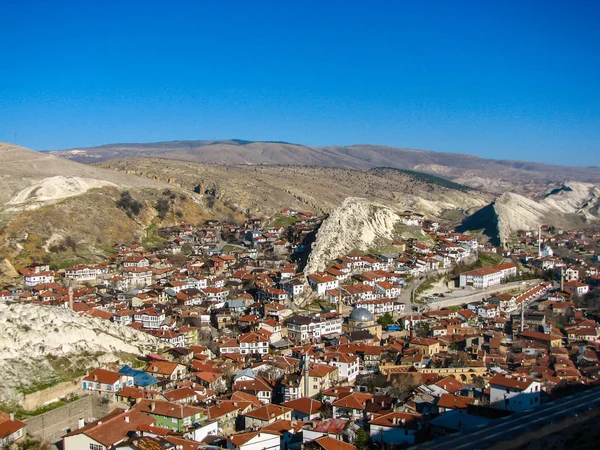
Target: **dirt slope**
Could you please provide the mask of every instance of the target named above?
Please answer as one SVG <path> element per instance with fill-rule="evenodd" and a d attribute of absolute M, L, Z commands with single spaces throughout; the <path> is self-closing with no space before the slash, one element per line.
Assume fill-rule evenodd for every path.
<path fill-rule="evenodd" d="M 401 209 L 413 209 L 438 218 L 446 210 L 466 210 L 480 208 L 493 199 L 491 195 L 444 185 L 445 179 L 437 184 L 431 180 L 423 180 L 417 175 L 389 169 L 376 169 L 366 172 L 326 167 L 286 166 L 219 166 L 177 161 L 144 158 L 107 161 L 99 166 L 125 173 L 145 177 L 159 181 L 165 181 L 189 191 L 196 189 L 204 195 L 213 195 L 219 201 L 239 211 L 257 215 L 274 215 L 286 207 L 311 210 L 315 212 L 328 212 L 339 205 L 348 197 L 362 197 Z"/>

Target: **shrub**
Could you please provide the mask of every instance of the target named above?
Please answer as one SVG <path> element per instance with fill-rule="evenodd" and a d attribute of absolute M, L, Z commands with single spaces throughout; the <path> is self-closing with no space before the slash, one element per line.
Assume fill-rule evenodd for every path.
<path fill-rule="evenodd" d="M 156 206 L 160 219 L 165 219 L 170 209 L 170 205 L 168 200 L 166 199 L 159 199 Z"/>
<path fill-rule="evenodd" d="M 136 216 L 140 214 L 142 208 L 142 204 L 138 201 L 134 199 L 131 195 L 129 191 L 123 191 L 120 198 L 117 202 L 117 206 L 126 212 L 129 217 L 132 217 L 132 214 Z"/>

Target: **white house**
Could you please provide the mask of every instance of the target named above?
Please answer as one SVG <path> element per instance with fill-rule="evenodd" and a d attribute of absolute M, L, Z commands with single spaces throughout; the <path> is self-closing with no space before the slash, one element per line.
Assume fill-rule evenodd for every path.
<path fill-rule="evenodd" d="M 9 448 L 11 444 L 25 436 L 26 425 L 24 422 L 14 419 L 14 414 L 6 415 L 0 413 L 0 448 Z"/>
<path fill-rule="evenodd" d="M 375 442 L 389 444 L 415 444 L 415 434 L 421 427 L 421 415 L 404 412 L 392 412 L 386 414 L 375 416 L 369 422 L 371 439 Z"/>
<path fill-rule="evenodd" d="M 164 312 L 160 312 L 153 308 L 149 308 L 147 309 L 135 312 L 133 320 L 136 322 L 141 322 L 143 327 L 147 329 L 156 329 L 160 328 L 160 325 L 164 322 L 166 317 Z"/>
<path fill-rule="evenodd" d="M 563 284 L 565 290 L 570 292 L 574 294 L 575 295 L 584 295 L 588 293 L 589 291 L 589 285 L 576 281 L 568 281 Z"/>
<path fill-rule="evenodd" d="M 497 374 L 489 381 L 490 389 L 490 405 L 495 408 L 513 411 L 522 411 L 539 407 L 540 403 L 540 395 L 541 385 L 540 383 L 524 377 L 515 377 L 501 374 Z"/>
<path fill-rule="evenodd" d="M 316 291 L 318 295 L 325 295 L 326 290 L 335 289 L 339 286 L 339 281 L 335 278 L 329 275 L 312 274 L 307 277 L 307 279 L 312 289 Z"/>
<path fill-rule="evenodd" d="M 241 335 L 238 340 L 241 354 L 258 354 L 260 355 L 268 353 L 269 343 L 269 338 L 257 332 L 250 332 Z"/>
<path fill-rule="evenodd" d="M 327 313 L 325 314 L 313 314 L 306 316 L 296 315 L 287 320 L 288 336 L 293 342 L 299 343 L 311 340 L 320 340 L 323 335 L 334 334 L 341 333 L 343 319 L 335 314 Z"/>
<path fill-rule="evenodd" d="M 330 352 L 323 355 L 323 361 L 327 364 L 338 368 L 338 376 L 340 380 L 346 380 L 349 382 L 353 382 L 359 374 L 360 358 L 355 355 L 347 355 L 343 353 L 335 352 Z"/>
<path fill-rule="evenodd" d="M 23 275 L 25 283 L 28 287 L 32 287 L 36 286 L 40 284 L 50 283 L 54 282 L 55 273 L 56 272 L 49 270 L 48 266 L 37 266 L 33 268 L 20 269 L 20 273 Z"/>
<path fill-rule="evenodd" d="M 276 431 L 260 430 L 262 431 L 247 431 L 229 436 L 227 439 L 227 449 L 252 450 L 280 450 L 280 434 Z"/>
<path fill-rule="evenodd" d="M 477 315 L 485 319 L 492 319 L 497 317 L 500 315 L 499 306 L 495 304 L 491 303 L 487 303 L 489 304 L 479 306 L 477 309 Z"/>

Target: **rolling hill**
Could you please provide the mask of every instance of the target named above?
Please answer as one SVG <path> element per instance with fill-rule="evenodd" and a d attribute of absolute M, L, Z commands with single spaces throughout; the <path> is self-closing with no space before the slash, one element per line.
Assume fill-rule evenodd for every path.
<path fill-rule="evenodd" d="M 58 266 L 71 263 L 90 262 L 101 258 L 117 243 L 143 239 L 146 235 L 146 229 L 153 224 L 165 225 L 187 220 L 192 224 L 211 216 L 210 208 L 204 204 L 201 197 L 191 192 L 182 192 L 166 183 L 83 164 L 0 142 L 0 278 L 9 278 L 16 274 L 12 265 L 18 268 L 31 263 L 44 261 Z M 160 217 L 156 208 L 157 202 L 161 199 L 169 205 L 168 211 Z M 122 201 L 125 191 L 129 195 Z"/>
<path fill-rule="evenodd" d="M 541 184 L 544 190 L 557 183 L 572 181 L 600 183 L 600 168 L 559 166 L 530 162 L 495 159 L 485 159 L 466 154 L 437 152 L 373 145 L 314 147 L 282 142 L 259 142 L 240 140 L 201 140 L 197 141 L 178 141 L 151 143 L 113 144 L 87 148 L 53 151 L 54 155 L 80 162 L 101 162 L 113 159 L 135 157 L 153 157 L 211 164 L 230 165 L 242 164 L 251 165 L 313 165 L 361 170 L 366 170 L 377 167 L 390 167 L 433 174 L 491 192 L 500 193 L 512 188 L 522 194 L 539 193 Z"/>

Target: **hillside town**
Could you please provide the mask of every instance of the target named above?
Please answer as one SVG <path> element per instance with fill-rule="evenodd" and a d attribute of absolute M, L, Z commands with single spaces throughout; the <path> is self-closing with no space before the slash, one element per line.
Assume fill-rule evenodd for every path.
<path fill-rule="evenodd" d="M 93 367 L 78 377 L 71 396 L 97 396 L 113 406 L 107 416 L 81 418 L 61 435 L 62 449 L 196 449 L 205 446 L 232 449 L 304 449 L 347 450 L 373 447 L 402 448 L 485 426 L 514 413 L 534 410 L 579 388 L 595 385 L 600 375 L 600 325 L 595 312 L 581 305 L 582 300 L 598 291 L 600 284 L 598 245 L 600 233 L 543 228 L 518 233 L 509 249 L 480 242 L 474 234 L 456 232 L 409 210 L 401 215 L 402 226 L 411 231 L 409 237 L 399 235 L 383 249 L 339 255 L 324 272 L 301 272 L 323 218 L 310 212 L 285 209 L 274 220 L 250 219 L 240 225 L 209 220 L 202 226 L 183 225 L 160 230 L 162 244 L 156 249 L 142 243 L 119 246 L 103 263 L 78 264 L 59 269 L 43 263 L 21 269 L 22 283 L 3 287 L 0 302 L 25 302 L 69 310 L 153 335 L 162 345 L 156 352 L 136 356 L 135 361 Z M 13 413 L 0 413 L 0 444 L 9 445 L 42 435 Z"/>

